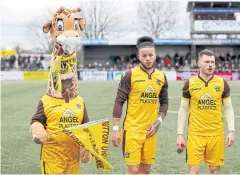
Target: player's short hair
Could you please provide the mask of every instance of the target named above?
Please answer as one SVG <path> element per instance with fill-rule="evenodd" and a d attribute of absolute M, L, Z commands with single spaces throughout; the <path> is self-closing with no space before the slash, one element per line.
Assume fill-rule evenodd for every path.
<path fill-rule="evenodd" d="M 205 49 L 201 51 L 200 53 L 199 51 L 198 58 L 199 59 L 204 55 L 211 56 L 215 56 L 214 52 L 208 49 Z"/>
<path fill-rule="evenodd" d="M 144 37 L 140 37 L 137 41 L 137 44 L 136 45 L 137 49 L 144 48 L 150 48 L 155 47 L 154 44 L 154 42 L 152 38 L 148 36 L 142 36 Z"/>

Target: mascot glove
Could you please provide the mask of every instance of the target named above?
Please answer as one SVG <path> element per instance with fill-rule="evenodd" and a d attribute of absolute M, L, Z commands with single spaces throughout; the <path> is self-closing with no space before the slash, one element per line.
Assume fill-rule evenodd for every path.
<path fill-rule="evenodd" d="M 33 141 L 38 144 L 43 144 L 47 141 L 49 136 L 48 135 L 42 124 L 38 122 L 35 122 L 31 125 L 30 132 L 33 138 Z"/>
<path fill-rule="evenodd" d="M 87 150 L 85 148 L 81 148 L 79 149 L 80 155 L 80 162 L 85 163 L 89 163 L 91 161 L 92 157 L 91 153 Z"/>

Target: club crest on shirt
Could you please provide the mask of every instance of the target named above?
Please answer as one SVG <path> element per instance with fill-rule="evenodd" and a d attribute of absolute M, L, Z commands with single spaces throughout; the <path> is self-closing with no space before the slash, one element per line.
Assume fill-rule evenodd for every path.
<path fill-rule="evenodd" d="M 215 87 L 215 91 L 218 92 L 220 92 L 220 86 L 216 85 Z"/>
<path fill-rule="evenodd" d="M 159 85 L 161 85 L 161 81 L 158 79 L 157 78 L 156 83 Z"/>
<path fill-rule="evenodd" d="M 125 155 L 126 158 L 130 158 L 130 153 L 128 152 L 126 152 Z"/>
<path fill-rule="evenodd" d="M 81 109 L 81 105 L 79 104 L 76 105 L 78 109 Z"/>

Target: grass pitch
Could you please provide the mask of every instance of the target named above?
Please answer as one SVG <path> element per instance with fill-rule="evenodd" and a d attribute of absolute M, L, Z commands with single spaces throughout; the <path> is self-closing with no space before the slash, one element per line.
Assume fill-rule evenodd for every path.
<path fill-rule="evenodd" d="M 40 146 L 32 142 L 29 132 L 30 120 L 36 109 L 39 100 L 45 93 L 48 82 L 42 81 L 5 81 L 1 83 L 1 108 L 1 155 L 1 174 L 40 174 Z M 177 111 L 179 107 L 181 96 L 181 89 L 183 85 L 183 81 L 169 81 L 169 111 L 163 125 L 159 130 L 157 152 L 156 164 L 152 166 L 151 173 L 158 174 L 187 174 L 187 166 L 185 163 L 185 151 L 179 155 L 176 151 L 176 139 L 177 117 Z M 79 82 L 79 90 L 80 94 L 85 100 L 87 107 L 90 120 L 95 120 L 112 116 L 112 111 L 117 88 L 119 82 L 113 81 L 104 82 L 98 81 L 92 82 Z M 240 133 L 238 128 L 240 128 L 240 93 L 239 89 L 240 85 L 240 81 L 231 81 L 229 84 L 231 88 L 233 106 L 235 111 L 235 115 L 238 116 L 235 120 L 236 126 L 235 145 L 226 149 L 225 156 L 225 165 L 221 170 L 221 174 L 240 174 Z M 121 147 L 117 148 L 110 146 L 108 153 L 108 159 L 115 167 L 114 171 L 108 173 L 115 174 L 126 174 L 126 169 L 122 154 Z M 81 165 L 81 173 L 88 174 L 98 173 L 93 162 Z M 208 168 L 203 164 L 199 173 L 204 174 L 208 173 Z M 226 132 L 227 127 L 224 128 Z"/>

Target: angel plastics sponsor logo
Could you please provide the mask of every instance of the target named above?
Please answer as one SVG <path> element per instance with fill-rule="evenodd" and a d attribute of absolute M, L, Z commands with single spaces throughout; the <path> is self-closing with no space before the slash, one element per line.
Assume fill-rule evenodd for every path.
<path fill-rule="evenodd" d="M 61 117 L 60 116 L 59 127 L 61 129 L 63 129 L 78 125 L 79 123 L 78 118 L 74 112 L 70 109 L 67 108 L 63 113 Z"/>
<path fill-rule="evenodd" d="M 143 91 L 145 92 L 142 92 L 140 99 L 140 103 L 144 103 L 155 104 L 157 103 L 157 94 L 154 88 L 150 85 L 148 85 L 148 87 Z"/>
<path fill-rule="evenodd" d="M 215 110 L 217 109 L 215 100 L 213 98 L 209 93 L 204 93 L 201 97 L 199 101 L 198 102 L 198 110 Z"/>

